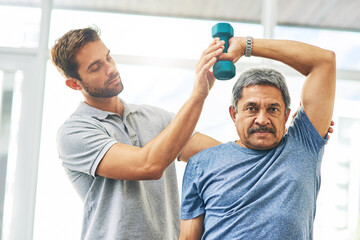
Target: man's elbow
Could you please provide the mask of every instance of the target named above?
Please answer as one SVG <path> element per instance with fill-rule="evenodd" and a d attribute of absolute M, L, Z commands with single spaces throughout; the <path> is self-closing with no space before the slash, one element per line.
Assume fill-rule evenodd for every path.
<path fill-rule="evenodd" d="M 323 55 L 324 61 L 325 62 L 330 66 L 334 68 L 336 68 L 336 56 L 335 52 L 330 50 L 326 50 L 326 53 Z"/>
<path fill-rule="evenodd" d="M 159 180 L 162 176 L 165 169 L 157 165 L 144 165 L 143 169 L 142 169 L 144 180 Z"/>

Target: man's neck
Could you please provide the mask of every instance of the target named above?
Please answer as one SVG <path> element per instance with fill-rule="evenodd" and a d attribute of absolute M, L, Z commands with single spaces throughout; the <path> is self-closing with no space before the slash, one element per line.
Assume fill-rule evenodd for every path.
<path fill-rule="evenodd" d="M 85 98 L 84 102 L 93 107 L 101 110 L 118 114 L 122 117 L 123 117 L 124 107 L 119 97 L 117 96 L 110 98 Z"/>

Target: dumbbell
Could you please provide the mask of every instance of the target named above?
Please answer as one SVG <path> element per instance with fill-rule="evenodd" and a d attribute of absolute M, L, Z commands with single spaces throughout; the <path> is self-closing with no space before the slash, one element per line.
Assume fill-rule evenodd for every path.
<path fill-rule="evenodd" d="M 213 73 L 216 79 L 223 80 L 228 80 L 234 77 L 236 72 L 235 67 L 235 65 L 230 61 L 217 61 L 213 67 Z M 228 42 L 229 38 L 233 37 L 234 33 L 232 26 L 228 23 L 218 23 L 212 27 L 212 36 L 213 38 L 217 37 L 221 39 L 219 40 L 224 40 L 225 42 L 223 53 L 227 53 L 228 48 L 229 44 Z"/>

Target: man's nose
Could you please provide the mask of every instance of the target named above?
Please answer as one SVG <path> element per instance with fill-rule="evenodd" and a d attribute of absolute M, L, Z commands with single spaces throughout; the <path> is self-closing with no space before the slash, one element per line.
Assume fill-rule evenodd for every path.
<path fill-rule="evenodd" d="M 257 117 L 256 118 L 255 123 L 259 124 L 260 125 L 266 125 L 270 123 L 269 117 L 267 111 L 263 110 L 260 110 L 258 113 Z"/>
<path fill-rule="evenodd" d="M 111 63 L 107 63 L 106 69 L 106 73 L 107 75 L 111 75 L 115 73 L 117 71 L 116 69 L 116 65 Z"/>

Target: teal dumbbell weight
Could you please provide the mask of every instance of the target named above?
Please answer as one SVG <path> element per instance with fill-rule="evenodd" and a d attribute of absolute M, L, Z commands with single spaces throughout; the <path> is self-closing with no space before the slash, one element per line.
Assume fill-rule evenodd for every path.
<path fill-rule="evenodd" d="M 213 67 L 213 73 L 216 79 L 223 80 L 228 80 L 234 77 L 236 72 L 235 65 L 230 61 L 218 61 Z M 227 23 L 218 23 L 212 27 L 212 36 L 213 38 L 217 37 L 225 41 L 224 49 L 223 52 L 226 53 L 228 49 L 229 44 L 228 42 L 229 38 L 233 37 L 234 33 L 233 29 L 231 25 Z"/>

